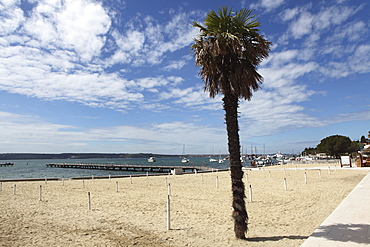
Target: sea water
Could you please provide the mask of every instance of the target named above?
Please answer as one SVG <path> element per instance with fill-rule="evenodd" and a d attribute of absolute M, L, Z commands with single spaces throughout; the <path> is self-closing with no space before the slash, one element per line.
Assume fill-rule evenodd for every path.
<path fill-rule="evenodd" d="M 5 163 L 9 162 L 15 164 L 12 166 L 8 166 L 0 167 L 0 179 L 15 179 L 38 178 L 63 178 L 67 179 L 73 177 L 92 177 L 105 176 L 128 175 L 132 174 L 139 175 L 143 175 L 147 172 L 118 171 L 120 170 L 103 170 L 63 168 L 46 167 L 45 164 L 60 163 L 90 164 L 94 164 L 137 165 L 169 166 L 202 166 L 217 169 L 227 169 L 229 165 L 228 159 L 223 163 L 213 162 L 209 162 L 209 158 L 203 157 L 189 157 L 190 161 L 187 163 L 182 163 L 180 158 L 157 158 L 157 162 L 149 163 L 145 158 L 119 159 L 53 159 L 31 160 L 0 160 L 0 163 Z M 247 164 L 243 164 L 243 166 L 251 166 L 248 162 Z"/>

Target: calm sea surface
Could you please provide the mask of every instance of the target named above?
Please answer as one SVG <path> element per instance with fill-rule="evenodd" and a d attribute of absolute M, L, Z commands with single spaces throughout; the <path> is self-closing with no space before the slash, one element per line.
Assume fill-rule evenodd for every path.
<path fill-rule="evenodd" d="M 200 158 L 190 158 L 190 163 L 181 163 L 181 158 L 157 158 L 157 162 L 148 164 L 147 159 L 60 159 L 26 160 L 1 160 L 0 163 L 4 163 L 9 162 L 14 163 L 14 166 L 0 167 L 0 179 L 38 178 L 57 178 L 86 177 L 97 176 L 122 175 L 137 174 L 135 175 L 146 174 L 146 172 L 134 172 L 107 170 L 72 169 L 46 167 L 45 164 L 52 163 L 70 163 L 93 164 L 119 164 L 142 165 L 151 165 L 155 166 L 157 165 L 180 166 L 205 166 L 218 169 L 223 169 L 228 168 L 230 162 L 226 161 L 220 164 L 217 162 L 209 162 L 209 158 Z M 243 164 L 243 166 L 249 166 L 249 164 Z"/>

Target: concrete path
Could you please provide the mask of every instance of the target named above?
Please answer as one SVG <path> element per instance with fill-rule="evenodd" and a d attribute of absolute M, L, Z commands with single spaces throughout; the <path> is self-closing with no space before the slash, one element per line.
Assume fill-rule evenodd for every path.
<path fill-rule="evenodd" d="M 370 246 L 370 172 L 364 178 L 350 193 L 327 218 L 300 247 L 339 247 Z"/>

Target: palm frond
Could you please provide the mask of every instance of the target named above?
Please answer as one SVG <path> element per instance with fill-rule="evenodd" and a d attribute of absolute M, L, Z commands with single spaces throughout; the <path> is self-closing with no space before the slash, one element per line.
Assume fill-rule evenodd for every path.
<path fill-rule="evenodd" d="M 257 67 L 266 56 L 267 58 L 271 43 L 258 33 L 259 22 L 252 13 L 251 9 L 242 9 L 238 12 L 233 12 L 233 10 L 223 6 L 217 13 L 213 10 L 208 13 L 204 21 L 204 26 L 194 22 L 193 25 L 200 29 L 200 36 L 195 41 L 191 48 L 194 53 L 196 64 L 201 68 L 199 73 L 204 82 L 204 90 L 209 91 L 211 98 L 219 93 L 236 95 L 235 96 L 250 100 L 254 91 L 258 90 L 263 80 L 262 76 L 257 71 Z"/>

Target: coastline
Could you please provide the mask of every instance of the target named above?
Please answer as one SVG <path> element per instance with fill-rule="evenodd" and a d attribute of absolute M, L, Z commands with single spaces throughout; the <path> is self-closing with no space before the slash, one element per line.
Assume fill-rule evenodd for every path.
<path fill-rule="evenodd" d="M 246 241 L 235 240 L 233 233 L 233 223 L 231 217 L 231 185 L 228 171 L 165 176 L 149 176 L 86 180 L 80 180 L 13 182 L 2 182 L 0 206 L 1 212 L 0 243 L 5 246 L 60 246 L 64 245 L 75 246 L 241 246 L 299 246 L 325 219 L 369 171 L 336 167 L 331 164 L 322 165 L 300 165 L 296 170 L 294 165 L 287 165 L 248 170 L 248 183 L 246 183 L 247 209 L 249 216 L 249 230 Z M 166 199 L 168 191 L 168 182 L 171 186 L 171 231 L 166 230 Z M 251 184 L 253 191 L 253 201 L 249 202 L 248 188 Z M 91 210 L 88 210 L 87 192 L 91 192 Z M 287 191 L 283 186 L 283 177 L 287 178 Z M 42 201 L 38 192 L 42 185 Z M 303 181 L 306 172 L 307 184 Z M 329 175 L 328 165 L 332 167 Z M 14 195 L 14 185 L 16 185 L 16 194 Z"/>
<path fill-rule="evenodd" d="M 99 164 L 116 165 L 146 166 L 149 164 L 147 159 L 140 159 L 134 158 L 132 159 L 92 159 L 84 160 L 80 159 L 70 160 L 66 159 L 62 160 L 55 159 L 49 160 L 12 160 L 8 162 L 14 163 L 14 166 L 8 167 L 0 167 L 0 179 L 3 180 L 36 178 L 34 179 L 55 178 L 66 179 L 78 177 L 100 177 L 130 175 L 134 176 L 139 175 L 146 175 L 146 171 L 132 171 L 120 170 L 88 169 L 66 168 L 58 168 L 48 167 L 45 165 L 50 163 L 63 164 L 82 164 L 95 165 Z M 223 169 L 228 167 L 228 163 L 220 164 L 210 163 L 207 158 L 192 158 L 186 166 L 207 166 L 216 169 Z M 163 158 L 165 159 L 160 159 L 153 165 L 178 166 L 182 166 L 184 165 L 179 158 Z M 157 171 L 153 172 L 149 172 L 149 174 L 157 173 Z"/>

